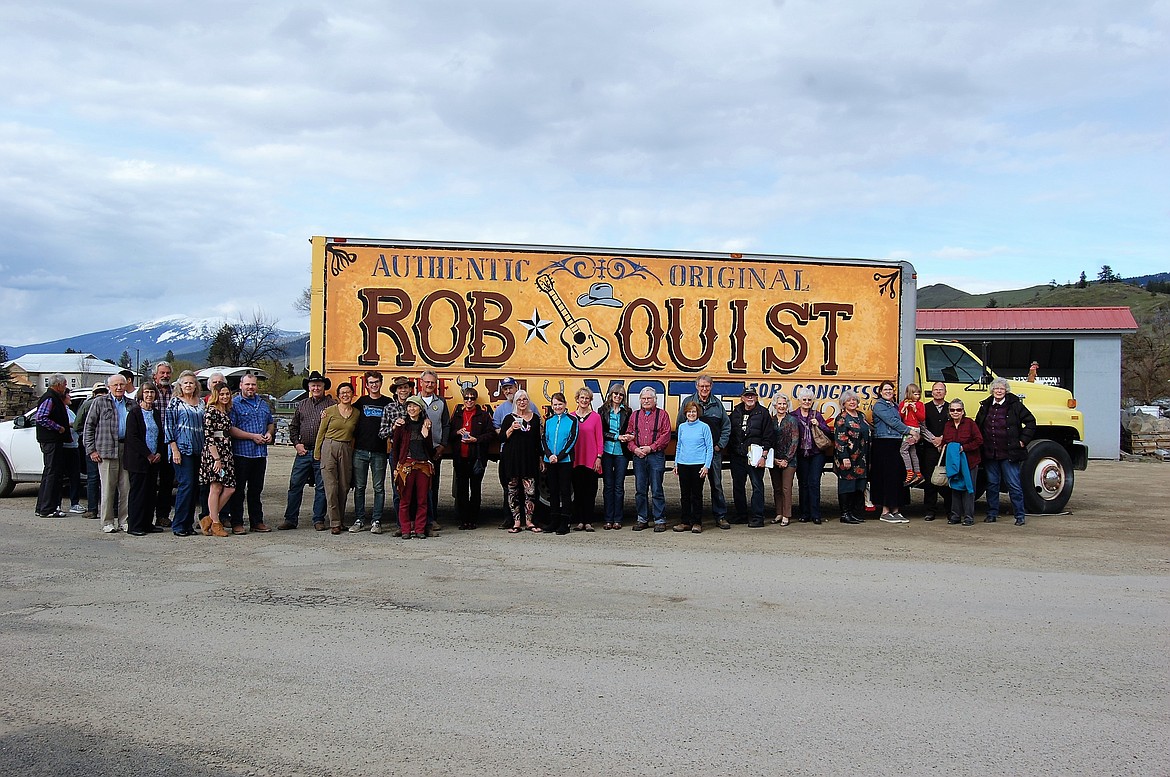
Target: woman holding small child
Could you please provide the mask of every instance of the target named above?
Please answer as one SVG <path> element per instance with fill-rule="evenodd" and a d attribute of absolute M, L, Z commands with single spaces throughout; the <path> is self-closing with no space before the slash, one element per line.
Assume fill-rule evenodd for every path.
<path fill-rule="evenodd" d="M 909 523 L 900 511 L 904 501 L 906 489 L 905 471 L 900 450 L 904 436 L 910 436 L 912 445 L 919 437 L 918 429 L 907 426 L 902 419 L 896 400 L 896 388 L 893 382 L 886 380 L 879 385 L 879 398 L 873 406 L 873 433 L 870 460 L 871 499 L 874 505 L 881 508 L 880 520 L 889 523 Z"/>

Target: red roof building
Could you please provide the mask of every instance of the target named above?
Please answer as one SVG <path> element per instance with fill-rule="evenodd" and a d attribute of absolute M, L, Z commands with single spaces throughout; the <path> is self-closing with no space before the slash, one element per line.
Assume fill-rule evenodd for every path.
<path fill-rule="evenodd" d="M 995 332 L 1022 332 L 1054 334 L 1094 333 L 1101 334 L 1122 334 L 1136 332 L 1137 324 L 1129 307 L 1100 307 L 1096 308 L 986 308 L 964 309 L 921 309 L 917 311 L 917 331 L 924 334 L 946 334 L 957 339 L 956 333 L 981 334 Z"/>
<path fill-rule="evenodd" d="M 921 309 L 916 312 L 918 336 L 957 340 L 984 358 L 998 375 L 1016 380 L 1024 380 L 1033 361 L 1038 362 L 1042 382 L 1050 382 L 1072 391 L 1085 415 L 1085 440 L 1092 458 L 1118 459 L 1120 452 L 1121 358 L 1121 335 L 1137 331 L 1137 323 L 1128 307 L 1069 308 L 1015 308 Z"/>

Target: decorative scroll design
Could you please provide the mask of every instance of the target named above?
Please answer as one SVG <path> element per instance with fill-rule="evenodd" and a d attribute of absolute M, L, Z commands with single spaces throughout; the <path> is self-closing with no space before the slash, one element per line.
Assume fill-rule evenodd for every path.
<path fill-rule="evenodd" d="M 895 270 L 887 274 L 875 272 L 873 276 L 873 280 L 880 283 L 878 290 L 879 295 L 888 294 L 890 299 L 895 299 L 897 295 L 897 281 L 900 274 L 900 270 Z"/>
<path fill-rule="evenodd" d="M 329 263 L 329 268 L 331 276 L 335 277 L 341 274 L 347 267 L 356 262 L 357 258 L 355 253 L 347 252 L 335 245 L 330 245 L 325 248 Z"/>
<path fill-rule="evenodd" d="M 649 268 L 628 257 L 603 257 L 599 258 L 582 255 L 573 255 L 551 263 L 543 272 L 548 274 L 564 271 L 580 279 L 586 280 L 597 278 L 618 281 L 627 278 L 653 278 L 661 286 L 666 285 Z"/>

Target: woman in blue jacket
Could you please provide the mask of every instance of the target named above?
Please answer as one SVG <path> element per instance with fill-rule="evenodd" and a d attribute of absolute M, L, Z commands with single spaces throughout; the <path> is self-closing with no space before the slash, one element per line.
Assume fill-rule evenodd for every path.
<path fill-rule="evenodd" d="M 558 392 L 550 397 L 552 413 L 545 422 L 543 441 L 544 462 L 550 502 L 550 520 L 558 535 L 569 534 L 568 513 L 571 507 L 571 491 L 572 453 L 577 440 L 578 425 L 577 416 L 567 413 L 567 401 L 564 393 Z"/>
<path fill-rule="evenodd" d="M 900 511 L 905 493 L 905 469 L 899 452 L 904 434 L 913 437 L 912 442 L 917 442 L 917 430 L 909 428 L 902 420 L 896 401 L 896 389 L 893 382 L 886 380 L 879 385 L 879 398 L 873 408 L 873 437 L 870 459 L 871 500 L 875 506 L 881 506 L 880 520 L 889 523 L 909 523 Z"/>

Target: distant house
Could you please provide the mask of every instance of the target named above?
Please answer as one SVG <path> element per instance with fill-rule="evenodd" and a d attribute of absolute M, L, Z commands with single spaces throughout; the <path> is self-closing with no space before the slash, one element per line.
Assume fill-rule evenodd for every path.
<path fill-rule="evenodd" d="M 294 412 L 296 408 L 296 404 L 307 396 L 308 392 L 303 389 L 292 389 L 276 400 L 276 408 L 277 412 Z"/>
<path fill-rule="evenodd" d="M 104 382 L 111 375 L 120 372 L 122 368 L 97 358 L 91 354 L 27 354 L 6 362 L 13 380 L 32 387 L 39 393 L 47 389 L 49 377 L 57 372 L 66 376 L 67 384 L 71 389 L 88 388 L 97 382 Z"/>

